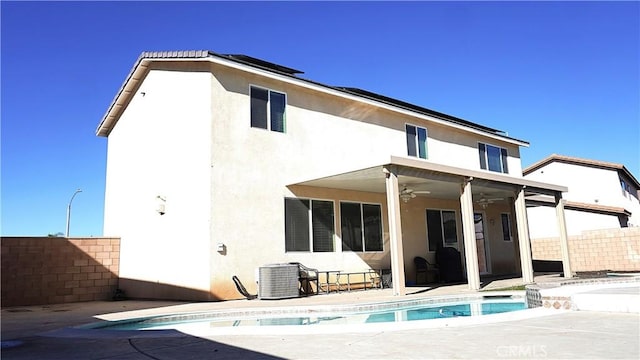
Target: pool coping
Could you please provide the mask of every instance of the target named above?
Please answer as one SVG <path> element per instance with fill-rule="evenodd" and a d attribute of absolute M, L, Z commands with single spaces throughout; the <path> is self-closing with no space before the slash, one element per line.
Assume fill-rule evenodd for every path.
<path fill-rule="evenodd" d="M 565 310 L 580 310 L 576 302 L 576 295 L 586 294 L 594 290 L 632 287 L 636 287 L 640 286 L 640 276 L 636 275 L 628 275 L 624 276 L 617 276 L 606 278 L 580 279 L 570 279 L 554 282 L 537 283 L 526 285 L 526 299 L 527 303 L 530 308 L 543 307 L 548 309 Z M 602 306 L 600 307 L 591 307 L 590 310 L 611 311 L 622 308 L 617 304 L 613 307 Z M 609 293 L 608 298 L 613 298 L 616 296 Z M 637 312 L 634 307 L 629 308 L 633 312 Z"/>
<path fill-rule="evenodd" d="M 373 332 L 395 331 L 413 329 L 458 326 L 468 326 L 489 323 L 511 321 L 555 314 L 559 312 L 541 308 L 520 310 L 511 312 L 485 315 L 393 322 L 346 324 L 331 324 L 315 326 L 285 325 L 275 325 L 227 327 L 210 327 L 206 329 L 188 329 L 122 330 L 109 330 L 108 326 L 118 323 L 122 324 L 141 321 L 152 323 L 173 320 L 191 320 L 226 319 L 230 317 L 246 317 L 270 315 L 319 315 L 330 312 L 356 312 L 382 310 L 392 310 L 407 307 L 434 304 L 444 304 L 483 300 L 490 298 L 505 300 L 525 300 L 525 291 L 497 291 L 489 294 L 485 293 L 458 295 L 449 295 L 393 301 L 382 301 L 351 304 L 313 305 L 306 306 L 302 305 L 283 307 L 207 310 L 133 317 L 117 320 L 106 320 L 48 332 L 40 335 L 54 337 L 105 338 L 142 338 L 192 336 L 227 335 L 324 334 L 328 333 Z"/>

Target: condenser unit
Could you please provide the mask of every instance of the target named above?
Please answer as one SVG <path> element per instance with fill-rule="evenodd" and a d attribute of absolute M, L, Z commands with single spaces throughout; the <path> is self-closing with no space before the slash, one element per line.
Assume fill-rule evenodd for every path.
<path fill-rule="evenodd" d="M 259 272 L 258 295 L 260 299 L 279 299 L 299 297 L 298 282 L 299 268 L 297 264 L 270 264 L 259 267 Z"/>

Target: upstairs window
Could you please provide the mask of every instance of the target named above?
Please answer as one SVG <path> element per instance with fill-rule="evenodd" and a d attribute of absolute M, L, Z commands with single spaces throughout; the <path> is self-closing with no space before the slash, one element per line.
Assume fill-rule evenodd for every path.
<path fill-rule="evenodd" d="M 630 186 L 625 181 L 621 179 L 620 181 L 622 189 L 622 192 L 625 197 L 629 192 L 630 194 Z"/>
<path fill-rule="evenodd" d="M 331 201 L 327 201 L 291 198 L 285 198 L 285 251 L 302 251 L 325 252 L 330 252 L 334 251 L 334 203 Z"/>
<path fill-rule="evenodd" d="M 427 148 L 426 146 L 427 132 L 426 128 L 424 128 L 408 124 L 406 124 L 406 137 L 408 153 L 409 156 L 418 157 L 423 159 L 427 159 Z"/>
<path fill-rule="evenodd" d="M 251 127 L 260 128 L 280 132 L 285 132 L 285 121 L 286 95 L 281 93 L 266 89 L 251 86 L 250 90 L 251 104 Z"/>
<path fill-rule="evenodd" d="M 483 143 L 479 143 L 478 150 L 479 148 L 479 153 L 480 165 L 481 169 L 497 172 L 504 173 L 508 173 L 507 159 L 507 149 Z"/>

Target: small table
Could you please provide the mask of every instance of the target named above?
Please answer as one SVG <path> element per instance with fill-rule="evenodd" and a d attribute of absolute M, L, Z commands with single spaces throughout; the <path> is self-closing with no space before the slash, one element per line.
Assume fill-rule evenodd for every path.
<path fill-rule="evenodd" d="M 339 283 L 339 279 L 340 275 L 347 275 L 347 291 L 351 292 L 351 288 L 350 275 L 362 275 L 363 281 L 364 290 L 367 291 L 367 275 L 369 275 L 369 279 L 371 282 L 371 288 L 375 287 L 374 286 L 374 276 L 376 276 L 379 274 L 375 270 L 370 269 L 359 271 L 343 272 L 337 274 L 338 278 L 338 285 Z"/>
<path fill-rule="evenodd" d="M 325 293 L 328 294 L 330 293 L 330 288 L 331 284 L 336 286 L 336 291 L 339 292 L 340 290 L 340 284 L 339 279 L 341 271 L 342 270 L 318 270 L 319 273 L 324 273 L 325 275 L 325 282 L 323 283 L 319 283 L 321 288 L 323 284 L 326 288 Z M 332 273 L 335 274 L 336 280 L 335 282 L 330 282 L 330 277 Z"/>

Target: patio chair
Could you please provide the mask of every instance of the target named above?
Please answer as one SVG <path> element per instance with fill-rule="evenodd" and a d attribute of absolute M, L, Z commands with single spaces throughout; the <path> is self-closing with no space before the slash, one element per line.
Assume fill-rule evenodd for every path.
<path fill-rule="evenodd" d="M 414 262 L 416 269 L 416 278 L 415 283 L 419 285 L 418 278 L 419 274 L 424 274 L 425 278 L 425 283 L 428 283 L 428 274 L 434 274 L 436 283 L 439 279 L 439 269 L 433 265 L 429 263 L 426 259 L 422 257 L 417 256 L 414 258 Z"/>
<path fill-rule="evenodd" d="M 442 247 L 436 250 L 436 256 L 438 267 L 440 271 L 440 281 L 448 283 L 459 282 L 464 280 L 462 269 L 461 255 L 459 251 L 452 247 Z"/>
<path fill-rule="evenodd" d="M 299 271 L 298 279 L 299 281 L 299 289 L 300 295 L 303 295 L 307 296 L 313 293 L 318 294 L 319 292 L 319 280 L 318 269 L 310 268 L 298 262 L 291 262 L 290 264 L 298 265 Z M 312 283 L 315 283 L 315 292 L 313 288 Z"/>

